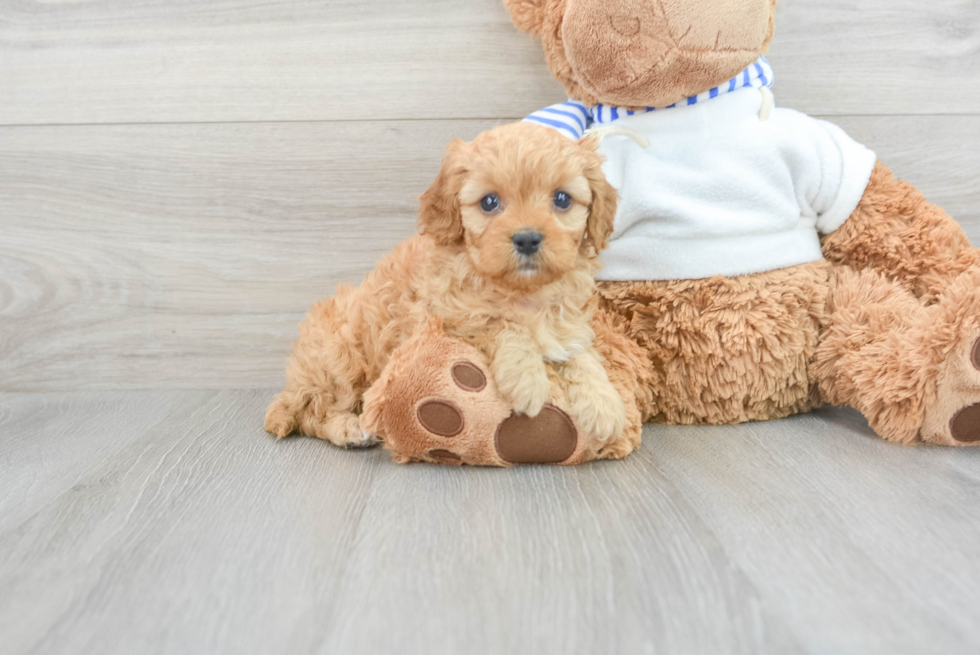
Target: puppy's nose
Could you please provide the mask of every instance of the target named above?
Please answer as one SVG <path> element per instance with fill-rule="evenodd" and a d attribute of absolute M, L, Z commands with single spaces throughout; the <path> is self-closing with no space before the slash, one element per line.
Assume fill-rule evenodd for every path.
<path fill-rule="evenodd" d="M 515 233 L 512 237 L 512 241 L 515 249 L 519 254 L 527 256 L 535 254 L 539 249 L 544 237 L 541 233 L 530 229 L 525 229 Z"/>

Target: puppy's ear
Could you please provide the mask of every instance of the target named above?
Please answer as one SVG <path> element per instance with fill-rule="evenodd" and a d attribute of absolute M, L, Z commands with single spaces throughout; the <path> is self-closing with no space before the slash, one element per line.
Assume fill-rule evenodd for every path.
<path fill-rule="evenodd" d="M 586 139 L 579 143 L 591 152 L 586 153 L 589 162 L 585 169 L 585 176 L 589 183 L 593 196 L 586 228 L 586 235 L 589 241 L 594 247 L 597 253 L 608 246 L 608 240 L 613 231 L 617 210 L 618 194 L 616 190 L 607 180 L 602 170 L 602 157 L 594 150 L 599 144 L 592 139 Z"/>
<path fill-rule="evenodd" d="M 545 5 L 548 0 L 503 0 L 505 6 L 511 16 L 512 21 L 519 30 L 534 37 L 540 37 L 546 10 Z"/>
<path fill-rule="evenodd" d="M 462 187 L 465 171 L 462 158 L 466 144 L 458 139 L 453 139 L 447 148 L 439 174 L 431 186 L 421 197 L 418 221 L 420 232 L 430 235 L 441 245 L 450 245 L 463 238 L 463 228 L 458 195 Z"/>

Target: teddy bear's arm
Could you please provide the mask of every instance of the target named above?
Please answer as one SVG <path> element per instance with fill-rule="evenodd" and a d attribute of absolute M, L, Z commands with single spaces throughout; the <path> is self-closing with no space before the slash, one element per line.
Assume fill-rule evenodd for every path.
<path fill-rule="evenodd" d="M 857 208 L 840 228 L 822 238 L 822 250 L 828 260 L 857 269 L 874 269 L 899 282 L 928 303 L 943 291 L 947 284 L 972 266 L 980 265 L 980 251 L 972 247 L 961 226 L 939 207 L 928 203 L 922 193 L 908 183 L 897 180 L 883 163 L 877 162 L 869 184 Z"/>

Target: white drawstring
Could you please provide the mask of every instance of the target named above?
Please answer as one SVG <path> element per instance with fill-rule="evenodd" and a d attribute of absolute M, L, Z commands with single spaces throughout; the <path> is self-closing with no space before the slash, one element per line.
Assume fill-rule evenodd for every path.
<path fill-rule="evenodd" d="M 763 97 L 762 104 L 759 116 L 760 121 L 765 122 L 770 119 L 774 106 L 774 97 L 770 87 L 761 87 L 760 91 Z"/>
<path fill-rule="evenodd" d="M 621 125 L 613 124 L 608 124 L 589 129 L 585 132 L 585 136 L 590 136 L 597 139 L 601 143 L 603 139 L 609 136 L 624 136 L 629 138 L 643 148 L 647 148 L 651 145 L 650 141 L 634 130 Z"/>

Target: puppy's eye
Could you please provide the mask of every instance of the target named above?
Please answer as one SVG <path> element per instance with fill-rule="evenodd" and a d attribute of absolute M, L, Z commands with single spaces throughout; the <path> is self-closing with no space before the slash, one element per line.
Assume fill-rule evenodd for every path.
<path fill-rule="evenodd" d="M 555 192 L 553 200 L 554 207 L 559 210 L 564 211 L 570 209 L 574 201 L 572 197 L 566 192 L 560 190 Z"/>
<path fill-rule="evenodd" d="M 480 205 L 482 210 L 487 213 L 491 213 L 497 210 L 500 206 L 499 197 L 495 194 L 489 194 L 481 200 Z"/>

